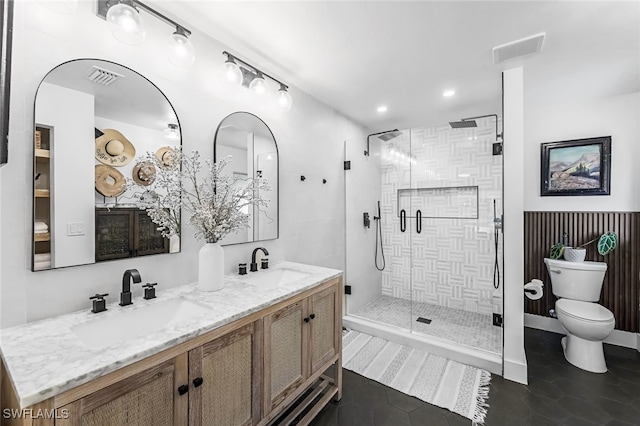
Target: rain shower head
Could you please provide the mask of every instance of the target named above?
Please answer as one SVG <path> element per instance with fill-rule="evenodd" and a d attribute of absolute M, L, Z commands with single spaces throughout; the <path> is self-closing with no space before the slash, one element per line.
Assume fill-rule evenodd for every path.
<path fill-rule="evenodd" d="M 382 141 L 386 142 L 390 140 L 403 134 L 403 132 L 396 129 L 392 129 L 394 130 L 389 130 L 368 135 L 367 138 L 367 148 L 364 152 L 364 156 L 369 156 L 370 148 L 370 138 L 373 136 L 377 136 Z"/>
<path fill-rule="evenodd" d="M 502 139 L 503 134 L 498 132 L 498 118 L 497 114 L 488 114 L 486 115 L 464 118 L 459 121 L 454 121 L 449 123 L 452 129 L 469 128 L 473 128 L 477 127 L 477 122 L 474 120 L 482 118 L 494 117 L 495 121 L 495 125 L 496 141 L 498 141 L 498 139 Z"/>
<path fill-rule="evenodd" d="M 449 123 L 452 129 L 467 128 L 477 127 L 477 124 L 475 120 L 467 120 L 463 119 L 459 121 L 449 122 Z"/>
<path fill-rule="evenodd" d="M 403 134 L 403 132 L 397 130 L 393 130 L 386 133 L 384 133 L 378 136 L 379 139 L 385 142 L 386 142 Z"/>

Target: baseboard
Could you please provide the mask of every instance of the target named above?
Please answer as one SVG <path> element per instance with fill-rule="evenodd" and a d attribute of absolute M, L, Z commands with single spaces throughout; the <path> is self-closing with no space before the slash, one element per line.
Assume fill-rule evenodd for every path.
<path fill-rule="evenodd" d="M 525 385 L 529 384 L 528 383 L 528 372 L 527 368 L 526 355 L 522 361 L 516 361 L 512 360 L 504 359 L 503 364 L 504 371 L 503 378 Z"/>
<path fill-rule="evenodd" d="M 554 318 L 531 314 L 525 313 L 524 316 L 524 325 L 526 327 L 563 334 L 566 334 L 566 332 L 558 320 Z M 640 334 L 636 333 L 619 330 L 613 330 L 610 336 L 605 339 L 604 343 L 620 346 L 633 349 L 640 351 Z"/>

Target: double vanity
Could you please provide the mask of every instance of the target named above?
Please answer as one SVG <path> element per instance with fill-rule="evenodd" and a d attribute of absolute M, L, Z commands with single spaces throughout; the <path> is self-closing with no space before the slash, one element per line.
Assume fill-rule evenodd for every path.
<path fill-rule="evenodd" d="M 284 425 L 301 418 L 298 424 L 306 424 L 331 400 L 341 398 L 342 271 L 283 261 L 270 269 L 242 276 L 227 276 L 224 289 L 214 292 L 201 292 L 193 284 L 167 289 L 158 288 L 155 299 L 134 298 L 132 305 L 108 304 L 106 311 L 95 314 L 89 309 L 0 331 L 0 349 L 2 353 L 2 409 L 25 409 L 22 419 L 1 417 L 2 424 L 38 425 L 265 425 L 276 421 Z"/>

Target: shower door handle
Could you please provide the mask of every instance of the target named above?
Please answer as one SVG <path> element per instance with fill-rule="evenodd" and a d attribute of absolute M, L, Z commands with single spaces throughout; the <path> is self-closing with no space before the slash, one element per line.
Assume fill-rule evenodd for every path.
<path fill-rule="evenodd" d="M 418 234 L 421 233 L 422 227 L 422 215 L 421 210 L 417 210 L 416 215 L 416 231 Z"/>
<path fill-rule="evenodd" d="M 401 232 L 405 232 L 406 230 L 406 212 L 403 208 L 400 212 L 400 230 Z"/>

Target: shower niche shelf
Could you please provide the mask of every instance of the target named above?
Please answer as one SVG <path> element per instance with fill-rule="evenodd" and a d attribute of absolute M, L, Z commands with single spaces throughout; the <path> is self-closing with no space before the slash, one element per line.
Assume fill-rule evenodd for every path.
<path fill-rule="evenodd" d="M 454 187 L 441 187 L 421 188 L 399 189 L 397 195 L 398 205 L 397 209 L 398 213 L 405 209 L 408 218 L 415 218 L 418 210 L 421 212 L 421 218 L 453 219 L 479 219 L 478 212 L 479 200 L 478 196 L 479 186 L 456 186 Z"/>

